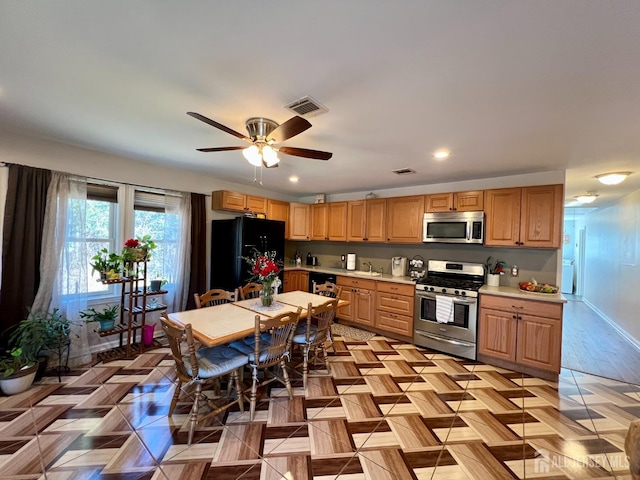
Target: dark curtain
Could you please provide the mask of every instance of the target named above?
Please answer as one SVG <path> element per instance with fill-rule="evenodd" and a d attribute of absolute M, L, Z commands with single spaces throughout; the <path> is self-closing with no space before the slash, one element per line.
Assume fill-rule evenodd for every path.
<path fill-rule="evenodd" d="M 4 220 L 2 262 L 2 288 L 0 292 L 0 333 L 26 317 L 28 307 L 32 306 L 40 281 L 39 269 L 42 245 L 42 233 L 45 213 L 47 192 L 51 177 L 51 171 L 20 165 L 9 165 L 8 185 Z M 2 335 L 2 341 L 6 346 L 6 335 Z"/>
<path fill-rule="evenodd" d="M 202 294 L 207 290 L 206 273 L 207 268 L 206 261 L 206 233 L 207 229 L 206 214 L 206 195 L 191 193 L 191 209 L 192 213 L 191 230 L 191 241 L 192 243 L 190 273 L 189 293 L 187 301 L 187 309 L 195 309 L 194 293 Z"/>

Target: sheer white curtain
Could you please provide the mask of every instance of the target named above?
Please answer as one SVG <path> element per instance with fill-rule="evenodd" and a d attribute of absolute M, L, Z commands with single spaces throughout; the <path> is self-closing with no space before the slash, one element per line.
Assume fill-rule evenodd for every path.
<path fill-rule="evenodd" d="M 169 293 L 166 296 L 168 311 L 181 311 L 186 309 L 189 285 L 191 244 L 191 204 L 190 193 L 167 191 L 165 195 L 165 221 L 164 242 L 166 246 L 163 269 L 168 281 L 166 288 Z"/>
<path fill-rule="evenodd" d="M 69 366 L 88 364 L 91 360 L 86 326 L 79 317 L 79 312 L 87 308 L 88 274 L 87 252 L 85 240 L 87 187 L 85 178 L 52 171 L 52 177 L 48 193 L 43 234 L 43 249 L 40 265 L 41 282 L 31 309 L 38 310 L 47 310 L 58 307 L 61 314 L 72 322 Z"/>

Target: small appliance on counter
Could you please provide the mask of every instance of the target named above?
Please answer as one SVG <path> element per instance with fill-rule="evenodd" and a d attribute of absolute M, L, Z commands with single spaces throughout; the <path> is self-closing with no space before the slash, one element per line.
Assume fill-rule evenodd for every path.
<path fill-rule="evenodd" d="M 426 265 L 424 259 L 419 255 L 415 255 L 409 262 L 409 270 L 408 274 L 412 280 L 420 280 L 426 276 Z"/>
<path fill-rule="evenodd" d="M 316 256 L 312 256 L 311 253 L 312 252 L 308 252 L 306 259 L 306 265 L 309 266 L 317 266 L 318 264 L 318 260 Z"/>
<path fill-rule="evenodd" d="M 407 257 L 392 257 L 392 261 L 391 266 L 392 275 L 397 277 L 401 276 L 405 276 L 407 267 Z"/>
<path fill-rule="evenodd" d="M 356 254 L 354 253 L 347 254 L 346 270 L 351 271 L 355 271 L 356 269 Z"/>

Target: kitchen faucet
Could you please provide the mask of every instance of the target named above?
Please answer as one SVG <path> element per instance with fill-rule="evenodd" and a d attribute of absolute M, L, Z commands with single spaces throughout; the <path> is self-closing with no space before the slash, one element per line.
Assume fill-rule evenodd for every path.
<path fill-rule="evenodd" d="M 369 273 L 373 273 L 372 272 L 373 267 L 371 262 L 363 262 L 362 266 L 363 265 L 364 266 L 368 265 L 369 269 Z"/>

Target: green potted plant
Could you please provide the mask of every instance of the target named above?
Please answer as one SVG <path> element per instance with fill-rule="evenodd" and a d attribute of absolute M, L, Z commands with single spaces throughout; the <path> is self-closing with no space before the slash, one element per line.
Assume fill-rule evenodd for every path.
<path fill-rule="evenodd" d="M 8 351 L 0 360 L 0 388 L 4 394 L 11 395 L 23 392 L 29 389 L 33 382 L 37 372 L 37 360 L 28 356 L 21 348 L 16 347 Z"/>
<path fill-rule="evenodd" d="M 121 269 L 122 258 L 118 253 L 109 252 L 107 248 L 102 248 L 97 254 L 92 257 L 90 265 L 92 266 L 92 272 L 99 272 L 102 281 L 119 278 L 120 269 Z"/>
<path fill-rule="evenodd" d="M 89 308 L 81 312 L 80 313 L 80 317 L 85 319 L 86 323 L 96 322 L 96 321 L 100 323 L 100 331 L 107 331 L 113 329 L 120 310 L 120 306 L 116 304 L 111 307 L 106 307 L 99 311 L 94 308 Z"/>

